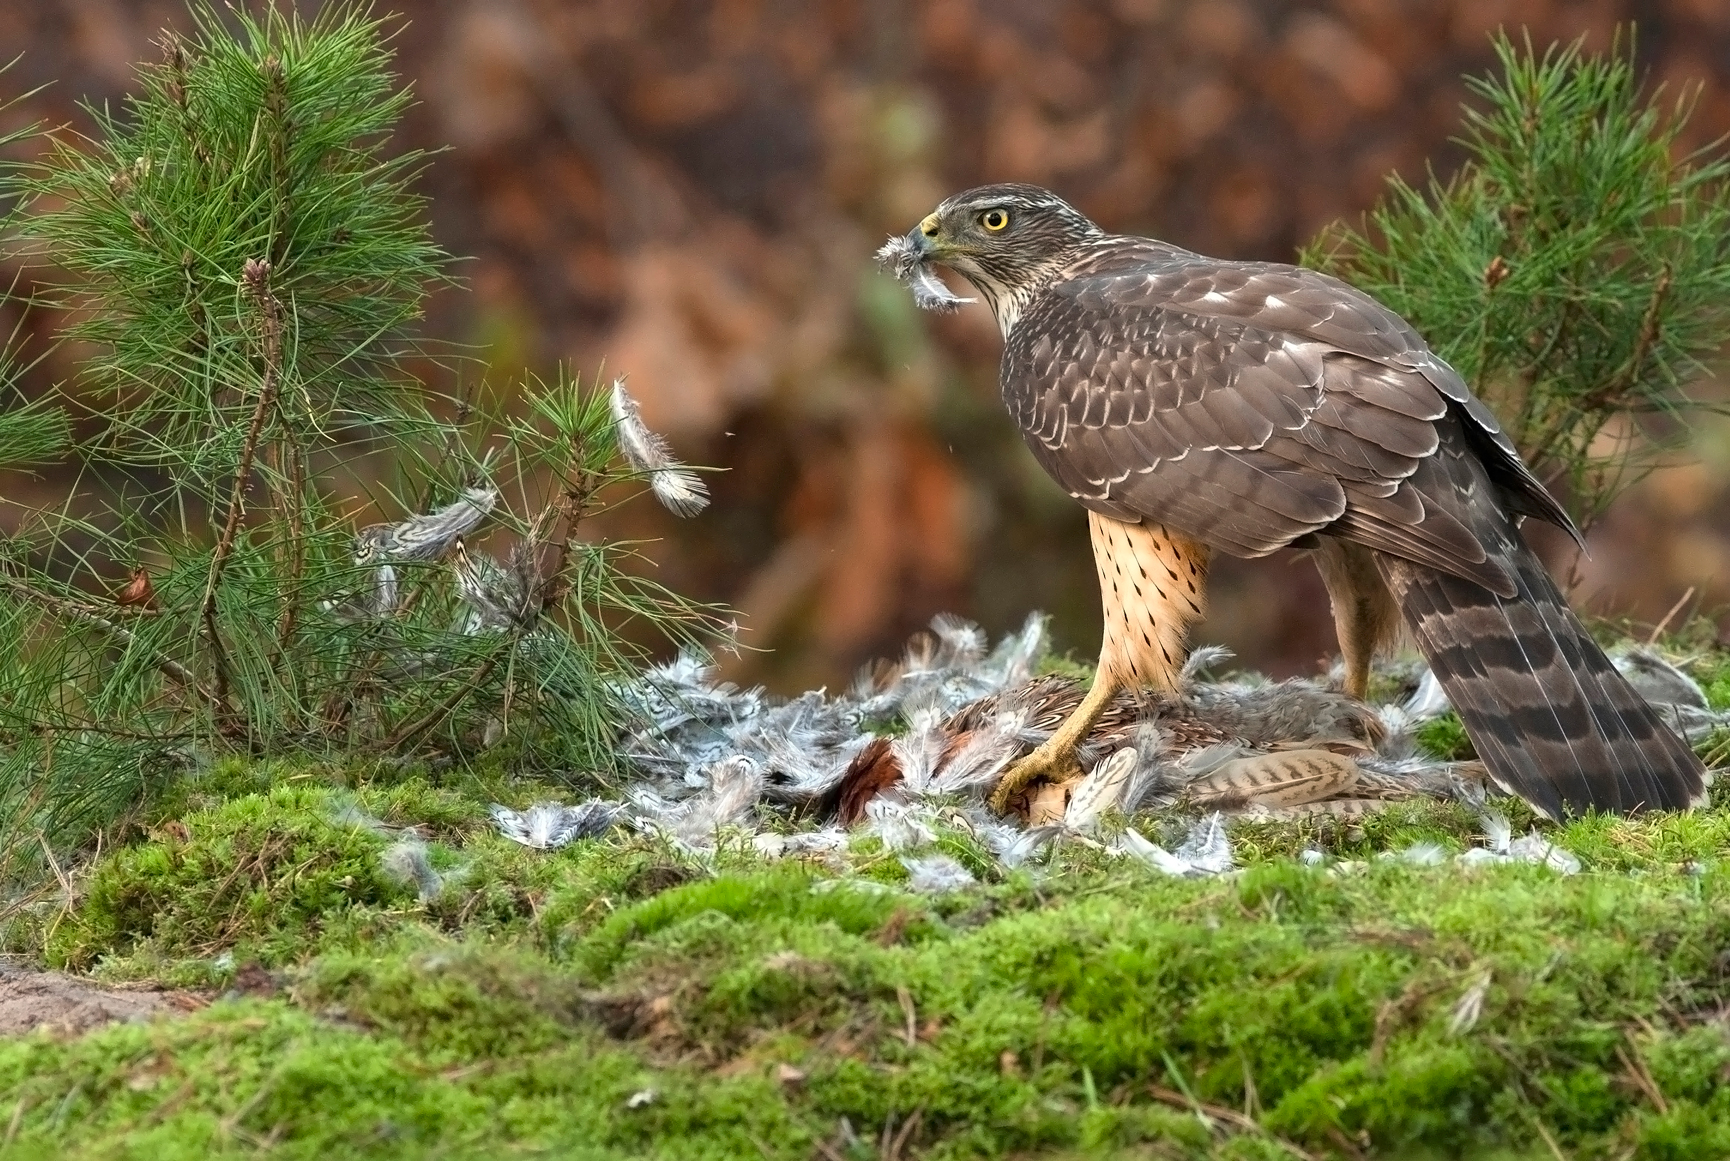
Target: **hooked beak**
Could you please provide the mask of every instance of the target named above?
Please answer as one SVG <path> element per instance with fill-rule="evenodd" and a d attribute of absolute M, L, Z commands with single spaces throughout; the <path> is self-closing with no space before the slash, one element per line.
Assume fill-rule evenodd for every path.
<path fill-rule="evenodd" d="M 922 258 L 933 259 L 941 256 L 942 250 L 938 242 L 938 236 L 940 232 L 940 223 L 937 213 L 932 213 L 924 218 L 906 237 L 910 247 L 918 252 Z"/>

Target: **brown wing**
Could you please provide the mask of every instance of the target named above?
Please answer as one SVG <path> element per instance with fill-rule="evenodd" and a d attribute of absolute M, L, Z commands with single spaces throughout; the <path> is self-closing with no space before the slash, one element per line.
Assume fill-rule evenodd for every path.
<path fill-rule="evenodd" d="M 1472 532 L 1472 506 L 1489 500 L 1569 526 L 1565 515 L 1526 469 L 1490 413 L 1406 324 L 1366 295 L 1318 273 L 1275 264 L 1227 263 L 1120 238 L 1105 242 L 1027 304 L 1004 351 L 1004 399 L 1036 457 L 1071 494 L 1091 508 L 1122 519 L 1152 518 L 1240 556 L 1259 556 L 1323 530 L 1513 595 L 1512 581 Z M 1432 486 L 1439 476 L 1416 470 L 1441 447 L 1438 423 L 1454 411 L 1463 421 L 1441 427 L 1463 433 L 1501 495 Z"/>

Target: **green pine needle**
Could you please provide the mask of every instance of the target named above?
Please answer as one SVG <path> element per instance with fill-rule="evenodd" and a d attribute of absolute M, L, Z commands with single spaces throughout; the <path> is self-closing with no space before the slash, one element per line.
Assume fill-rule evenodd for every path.
<path fill-rule="evenodd" d="M 140 67 L 138 89 L 117 113 L 91 108 L 92 135 L 55 137 L 41 162 L 0 171 L 0 206 L 12 206 L 8 245 L 62 277 L 45 299 L 64 310 L 62 335 L 94 352 L 69 397 L 92 399 L 64 503 L 23 514 L 0 557 L 0 884 L 45 873 L 44 852 L 74 847 L 139 807 L 155 791 L 233 753 L 483 761 L 570 778 L 607 780 L 615 769 L 616 695 L 654 641 L 692 647 L 715 632 L 720 615 L 645 579 L 633 545 L 591 542 L 585 520 L 644 489 L 619 452 L 605 385 L 565 376 L 527 384 L 520 399 L 445 400 L 408 372 L 406 357 L 428 353 L 412 332 L 429 287 L 448 278 L 413 183 L 427 156 L 393 149 L 392 134 L 411 97 L 391 76 L 388 26 L 361 3 L 327 3 L 310 19 L 272 5 L 255 14 L 198 0 L 187 39 L 164 34 L 162 63 Z M 501 492 L 490 518 L 464 546 L 469 558 L 532 561 L 521 623 L 475 631 L 450 560 L 396 562 L 398 603 L 381 615 L 350 615 L 355 595 L 378 591 L 377 562 L 357 558 L 357 516 L 393 522 L 442 507 L 484 484 Z M 47 400 L 0 416 L 0 466 L 63 456 L 69 441 L 65 411 Z M 151 598 L 115 599 L 147 577 Z M 18 363 L 0 355 L 0 390 Z"/>
<path fill-rule="evenodd" d="M 1583 527 L 1687 435 L 1688 385 L 1730 332 L 1730 159 L 1715 150 L 1680 157 L 1677 145 L 1691 109 L 1691 96 L 1669 103 L 1641 91 L 1629 55 L 1587 56 L 1579 44 L 1538 54 L 1501 36 L 1495 42 L 1502 74 L 1468 81 L 1478 106 L 1465 112 L 1466 163 L 1448 183 L 1433 177 L 1420 189 L 1396 179 L 1362 231 L 1336 226 L 1307 248 L 1302 261 L 1351 281 L 1409 319 L 1495 410 L 1540 478 L 1565 485 Z"/>

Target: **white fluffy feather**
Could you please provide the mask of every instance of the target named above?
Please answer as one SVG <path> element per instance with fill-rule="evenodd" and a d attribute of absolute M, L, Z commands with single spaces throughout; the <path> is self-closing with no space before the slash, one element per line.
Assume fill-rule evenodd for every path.
<path fill-rule="evenodd" d="M 1102 816 L 1109 810 L 1120 805 L 1125 791 L 1136 770 L 1138 759 L 1137 750 L 1124 746 L 1097 764 L 1074 788 L 1064 814 L 1063 822 L 1066 829 L 1083 833 L 1093 830 Z"/>
<path fill-rule="evenodd" d="M 494 803 L 489 812 L 498 830 L 507 838 L 531 848 L 547 850 L 556 849 L 578 839 L 598 835 L 613 825 L 623 809 L 620 805 L 597 800 L 591 800 L 574 806 L 567 806 L 554 802 L 539 802 L 522 813 Z"/>
<path fill-rule="evenodd" d="M 904 857 L 900 860 L 910 875 L 909 887 L 917 893 L 946 893 L 962 889 L 976 884 L 977 880 L 958 860 L 946 854 L 937 853 L 918 857 Z"/>
<path fill-rule="evenodd" d="M 918 247 L 905 236 L 891 236 L 876 253 L 876 260 L 899 279 L 908 283 L 913 294 L 916 305 L 921 309 L 945 313 L 957 310 L 963 305 L 977 301 L 973 298 L 957 296 L 936 276 L 928 261 Z"/>
<path fill-rule="evenodd" d="M 637 403 L 626 390 L 623 377 L 612 384 L 611 407 L 619 450 L 633 469 L 648 476 L 652 490 L 662 504 L 678 516 L 693 517 L 707 507 L 709 500 L 707 489 L 700 477 L 686 469 L 672 454 L 665 440 L 643 423 Z"/>

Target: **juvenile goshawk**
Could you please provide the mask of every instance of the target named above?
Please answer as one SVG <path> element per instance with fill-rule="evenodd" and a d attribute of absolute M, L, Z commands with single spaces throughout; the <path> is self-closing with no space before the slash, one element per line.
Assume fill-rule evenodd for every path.
<path fill-rule="evenodd" d="M 1214 260 L 1156 240 L 1108 234 L 1057 196 L 1033 186 L 999 183 L 956 194 L 891 247 L 926 299 L 944 294 L 924 268 L 933 261 L 963 274 L 987 301 L 1003 333 L 1002 398 L 1042 467 L 1087 508 L 1106 617 L 1102 654 L 1090 695 L 1053 737 L 1005 776 L 996 803 L 1036 778 L 1065 779 L 1076 774 L 1074 747 L 1117 689 L 1130 685 L 1177 695 L 1188 629 L 1202 617 L 1210 551 L 1255 558 L 1285 547 L 1313 549 L 1331 599 L 1351 695 L 1363 696 L 1372 654 L 1396 635 L 1401 615 L 1460 715 L 1493 780 L 1553 818 L 1570 811 L 1689 807 L 1704 798 L 1702 763 L 1607 661 L 1522 538 L 1517 518 L 1530 515 L 1579 535 L 1565 512 L 1524 464 L 1492 413 L 1401 317 L 1337 279 L 1287 264 Z"/>

